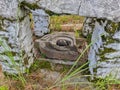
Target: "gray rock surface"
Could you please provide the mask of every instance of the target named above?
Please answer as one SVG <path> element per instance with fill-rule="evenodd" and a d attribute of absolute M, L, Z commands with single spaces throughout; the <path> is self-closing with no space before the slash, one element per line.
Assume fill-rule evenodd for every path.
<path fill-rule="evenodd" d="M 19 17 L 17 16 L 22 17 L 24 16 L 24 11 L 22 11 L 18 8 L 18 4 L 19 4 L 18 0 L 0 0 L 0 16 L 4 17 L 5 18 L 12 19 L 16 19 Z M 19 1 L 20 1 L 21 0 L 19 0 Z"/>
<path fill-rule="evenodd" d="M 107 20 L 100 19 L 96 19 L 95 21 L 94 30 L 92 34 L 91 43 L 92 41 L 92 47 L 91 45 L 90 51 L 88 57 L 88 58 L 90 61 L 89 67 L 90 71 L 93 76 L 96 75 L 94 76 L 105 78 L 107 76 L 109 76 L 111 78 L 115 78 L 120 79 L 120 69 L 119 71 L 120 65 L 120 56 L 119 58 L 120 52 L 120 45 L 119 34 L 117 33 L 120 33 L 120 27 L 119 23 L 115 23 Z M 91 23 L 93 23 L 92 21 Z"/>
<path fill-rule="evenodd" d="M 37 9 L 33 11 L 32 9 L 33 18 L 34 26 L 34 34 L 39 37 L 40 37 L 44 35 L 45 35 L 45 34 L 50 32 L 49 27 L 49 15 L 43 10 L 41 9 Z"/>
<path fill-rule="evenodd" d="M 81 2 L 81 0 L 40 0 L 38 4 L 39 6 L 48 10 L 52 11 L 56 13 L 64 13 L 75 14 L 79 14 L 79 9 Z"/>
<path fill-rule="evenodd" d="M 106 18 L 113 21 L 118 22 L 120 21 L 120 1 L 118 0 L 39 0 L 41 1 L 37 0 L 39 1 L 29 0 L 24 0 L 27 2 L 36 3 L 39 7 L 52 11 L 56 13 L 60 13 L 63 14 L 61 13 L 65 14 L 63 13 L 75 14 L 84 16 L 89 17 L 105 18 Z"/>
<path fill-rule="evenodd" d="M 120 10 L 120 1 L 118 0 L 80 0 L 82 1 L 80 7 L 79 11 L 79 15 L 90 17 L 105 18 L 113 21 L 118 22 L 120 21 L 120 12 L 119 14 Z"/>
<path fill-rule="evenodd" d="M 58 13 L 65 14 L 63 13 L 75 14 L 89 17 L 106 18 L 113 21 L 118 22 L 120 21 L 120 13 L 119 15 L 120 7 L 120 1 L 116 0 L 105 0 L 107 1 L 101 0 L 66 0 L 68 1 L 64 0 L 19 0 L 19 2 L 26 1 L 28 3 L 33 4 L 33 3 L 44 9 L 52 11 L 56 13 Z M 16 18 L 18 10 L 18 0 L 4 0 L 0 1 L 0 13 L 1 11 L 0 16 L 1 16 L 9 18 Z M 19 10 L 19 13 L 23 13 L 23 11 Z M 19 16 L 21 16 L 20 14 Z"/>
<path fill-rule="evenodd" d="M 27 15 L 29 12 L 29 10 L 27 11 L 22 8 L 19 7 L 19 4 L 24 0 L 1 0 L 0 3 L 0 38 L 1 42 L 0 49 L 0 63 L 2 64 L 3 70 L 4 72 L 13 73 L 17 73 L 22 72 L 20 73 L 25 73 L 27 68 L 29 68 L 31 64 L 32 64 L 34 59 L 33 52 L 33 43 L 34 43 L 32 39 L 32 32 L 30 26 L 31 24 L 29 16 Z M 34 31 L 35 35 L 40 36 L 44 35 L 44 33 L 48 33 L 49 31 L 48 27 L 49 25 L 49 17 L 43 10 L 39 9 L 35 10 L 36 11 L 30 10 L 32 11 L 35 27 L 34 26 L 35 30 Z M 29 4 L 30 2 L 32 3 L 31 1 L 29 0 Z M 18 69 L 19 67 L 19 71 Z"/>
<path fill-rule="evenodd" d="M 84 21 L 82 32 L 83 36 L 86 37 L 90 36 L 92 34 L 95 24 L 95 22 L 96 18 L 92 18 L 86 17 Z"/>
<path fill-rule="evenodd" d="M 38 41 L 39 48 L 42 54 L 44 54 L 47 58 L 61 60 L 69 61 L 73 61 L 77 59 L 79 55 L 78 48 L 77 50 L 76 40 L 74 34 L 75 33 L 65 32 L 54 32 L 54 33 L 43 36 L 41 39 L 36 40 L 37 43 Z"/>
<path fill-rule="evenodd" d="M 31 67 L 30 66 L 33 62 L 34 57 L 33 56 L 33 48 L 32 35 L 30 27 L 29 17 L 28 16 L 26 17 L 20 22 L 16 21 L 12 21 L 12 22 L 8 20 L 4 19 L 5 20 L 0 20 L 0 24 L 2 25 L 0 25 L 2 28 L 0 30 L 0 43 L 1 41 L 0 46 L 0 62 L 3 68 L 4 73 L 5 72 L 12 73 L 17 73 L 22 72 L 20 73 L 25 73 L 27 68 Z"/>

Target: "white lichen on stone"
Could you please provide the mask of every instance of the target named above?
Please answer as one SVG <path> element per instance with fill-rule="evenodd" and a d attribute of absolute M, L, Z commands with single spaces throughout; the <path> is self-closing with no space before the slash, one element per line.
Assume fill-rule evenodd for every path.
<path fill-rule="evenodd" d="M 118 39 L 119 38 L 119 34 L 116 34 L 116 32 L 119 32 L 119 25 L 118 23 L 114 23 L 110 21 L 106 20 L 99 19 L 98 21 L 98 18 L 95 22 L 95 25 L 91 40 L 92 42 L 92 46 L 90 47 L 90 51 L 88 56 L 89 62 L 90 60 L 89 69 L 90 71 L 93 76 L 96 75 L 98 77 L 106 78 L 104 77 L 109 76 L 111 76 L 115 78 L 120 78 L 119 76 L 120 70 L 117 69 L 120 68 L 120 43 Z M 109 32 L 110 29 L 108 28 L 112 28 L 113 32 Z M 114 24 L 118 25 L 115 27 L 114 26 L 113 28 Z M 109 41 L 114 40 L 111 42 Z M 117 27 L 118 26 L 118 29 Z M 106 39 L 108 40 L 105 40 Z"/>
<path fill-rule="evenodd" d="M 35 35 L 40 37 L 50 32 L 49 27 L 49 16 L 44 10 L 40 9 L 35 9 L 37 10 L 32 10 L 33 17 L 34 25 L 34 33 Z"/>
<path fill-rule="evenodd" d="M 3 21 L 2 27 L 4 28 L 4 32 L 3 30 L 1 31 L 0 29 L 1 36 L 0 34 L 1 39 L 0 42 L 1 40 L 0 53 L 0 58 L 3 69 L 4 72 L 11 73 L 16 73 L 16 74 L 20 72 L 24 73 L 26 72 L 26 68 L 29 68 L 30 66 L 33 62 L 34 57 L 33 56 L 33 47 L 32 36 L 32 32 L 30 28 L 29 16 L 28 18 L 28 16 L 24 18 L 21 22 L 15 21 L 3 20 L 2 23 Z M 18 69 L 19 66 L 19 71 Z"/>

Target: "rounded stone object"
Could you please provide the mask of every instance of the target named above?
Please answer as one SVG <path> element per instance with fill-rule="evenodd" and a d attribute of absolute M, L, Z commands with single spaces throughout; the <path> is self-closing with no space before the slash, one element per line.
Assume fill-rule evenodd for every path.
<path fill-rule="evenodd" d="M 41 53 L 46 54 L 44 55 L 48 58 L 62 60 L 76 60 L 79 54 L 78 50 L 77 49 L 75 38 L 73 33 L 69 33 L 68 31 L 68 33 L 64 32 L 58 32 L 50 34 L 49 34 L 42 37 L 42 38 L 36 41 L 39 42 L 39 48 L 41 52 Z"/>

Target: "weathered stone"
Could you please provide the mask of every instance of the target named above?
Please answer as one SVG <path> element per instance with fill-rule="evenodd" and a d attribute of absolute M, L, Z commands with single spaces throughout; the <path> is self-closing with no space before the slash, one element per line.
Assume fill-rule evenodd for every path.
<path fill-rule="evenodd" d="M 24 20 L 17 22 L 19 21 L 11 21 L 7 20 L 3 19 L 5 20 L 0 20 L 1 25 L 2 29 L 0 29 L 0 58 L 1 61 L 0 62 L 3 68 L 2 68 L 4 72 L 11 73 L 11 74 L 16 73 L 25 73 L 27 68 L 31 67 L 30 66 L 33 62 L 34 57 L 33 56 L 33 48 L 32 35 L 30 27 L 29 17 L 28 16 L 23 19 Z"/>
<path fill-rule="evenodd" d="M 90 17 L 105 18 L 109 20 L 116 21 L 114 22 L 119 22 L 120 20 L 120 12 L 119 14 L 120 8 L 120 1 L 116 0 L 81 0 L 80 8 L 79 11 L 79 15 Z"/>
<path fill-rule="evenodd" d="M 64 13 L 75 14 L 81 15 L 89 17 L 105 18 L 115 21 L 120 21 L 119 9 L 120 7 L 119 5 L 120 3 L 118 0 L 109 0 L 111 1 L 107 0 L 108 1 L 100 0 L 95 1 L 91 0 L 68 0 L 70 1 L 62 0 L 20 0 L 20 2 L 25 1 L 32 4 L 32 3 L 36 4 L 40 7 L 54 12 L 64 14 Z M 21 12 L 21 10 L 18 10 L 18 6 L 19 2 L 16 0 L 8 1 L 10 0 L 3 0 L 1 1 L 0 2 L 0 9 L 1 11 L 0 16 L 2 16 L 8 18 L 13 18 L 18 15 L 18 12 L 21 13 L 23 13 L 23 11 Z M 20 16 L 22 16 L 21 14 Z"/>
<path fill-rule="evenodd" d="M 11 73 L 11 74 L 16 73 L 16 74 L 20 72 L 25 74 L 27 67 L 28 69 L 33 62 L 34 57 L 33 54 L 33 47 L 32 34 L 31 27 L 30 29 L 31 24 L 29 16 L 28 17 L 27 12 L 29 12 L 29 10 L 27 11 L 23 9 L 25 7 L 20 7 L 20 3 L 24 0 L 4 0 L 0 1 L 0 37 L 1 44 L 0 47 L 0 59 L 1 59 L 0 63 L 2 64 L 3 70 L 4 72 Z M 34 11 L 32 10 L 31 9 L 33 15 L 33 19 L 35 27 L 34 28 L 35 35 L 40 36 L 44 35 L 44 33 L 48 33 L 49 31 L 48 27 L 49 25 L 49 17 L 43 10 L 39 9 Z"/>
<path fill-rule="evenodd" d="M 112 78 L 115 78 L 120 79 L 120 69 L 119 71 L 120 65 L 120 45 L 119 34 L 118 34 L 120 31 L 120 25 L 119 23 L 115 23 L 108 20 L 98 19 L 96 19 L 95 22 L 94 29 L 91 40 L 92 44 L 92 46 L 91 46 L 88 58 L 90 60 L 90 64 L 89 65 L 91 74 L 96 76 L 99 77 L 106 78 L 104 77 L 108 76 Z M 91 23 L 93 23 L 92 21 Z"/>
<path fill-rule="evenodd" d="M 37 5 L 39 5 L 41 7 L 54 12 L 56 13 L 60 13 L 63 14 L 61 13 L 65 14 L 63 13 L 74 14 L 79 14 L 78 10 L 79 12 L 79 8 L 81 1 L 82 0 L 68 0 L 70 1 L 62 0 L 40 0 Z"/>
<path fill-rule="evenodd" d="M 49 27 L 49 15 L 47 13 L 46 14 L 44 10 L 40 9 L 35 9 L 37 10 L 32 10 L 33 17 L 34 27 L 34 33 L 35 35 L 40 37 L 46 34 L 47 33 L 51 32 L 50 31 L 48 27 Z"/>
<path fill-rule="evenodd" d="M 118 22 L 120 21 L 120 13 L 119 15 L 120 7 L 120 1 L 116 0 L 105 0 L 107 1 L 103 0 L 66 0 L 68 1 L 64 0 L 39 0 L 41 1 L 37 0 L 39 1 L 29 0 L 24 0 L 27 2 L 32 1 L 29 3 L 35 3 L 40 7 L 45 9 L 48 10 L 52 11 L 56 13 L 62 14 L 66 13 L 71 14 L 75 14 L 84 16 L 89 17 L 105 18 L 106 18 L 113 21 Z"/>
<path fill-rule="evenodd" d="M 0 16 L 5 18 L 12 19 L 17 19 L 19 16 L 19 18 L 24 16 L 25 12 L 24 14 L 24 11 L 21 11 L 21 10 L 18 6 L 19 3 L 18 0 L 0 0 Z"/>
<path fill-rule="evenodd" d="M 86 17 L 84 21 L 82 32 L 83 36 L 87 37 L 92 34 L 94 27 L 96 18 L 92 18 Z"/>
<path fill-rule="evenodd" d="M 39 48 L 41 52 L 41 53 L 45 54 L 45 56 L 49 58 L 57 59 L 61 60 L 59 59 L 66 60 L 76 60 L 79 54 L 77 50 L 75 38 L 73 33 L 68 33 L 61 32 L 57 33 L 53 33 L 48 35 L 46 35 L 39 40 L 36 41 L 39 43 Z"/>
<path fill-rule="evenodd" d="M 62 0 L 37 0 L 39 1 L 34 0 L 25 0 L 28 4 L 29 2 L 30 1 L 30 3 L 37 3 L 35 4 L 42 8 L 48 10 L 53 11 L 55 13 L 60 13 L 58 14 L 62 13 L 61 14 L 63 13 L 76 14 L 80 13 L 77 11 L 79 11 L 79 7 L 81 2 L 81 0 L 68 0 L 70 1 Z"/>

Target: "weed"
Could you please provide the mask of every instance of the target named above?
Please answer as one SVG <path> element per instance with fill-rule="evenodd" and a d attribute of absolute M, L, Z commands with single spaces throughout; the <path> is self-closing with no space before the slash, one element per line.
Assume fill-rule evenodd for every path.
<path fill-rule="evenodd" d="M 12 69 L 13 69 L 13 73 L 15 70 L 16 74 L 9 75 L 12 74 L 8 72 L 10 71 L 6 72 L 4 73 L 6 73 L 6 77 L 9 79 L 11 77 L 13 77 L 20 81 L 21 81 L 21 82 L 23 85 L 24 87 L 26 83 L 25 77 L 24 79 L 23 73 L 24 71 L 20 69 L 21 65 L 20 67 L 21 63 L 23 63 L 23 60 L 24 58 L 22 50 L 21 50 L 19 54 L 20 58 L 19 56 L 19 61 L 16 61 L 14 55 L 15 57 L 16 53 L 12 52 L 12 48 L 11 48 L 6 40 L 6 39 L 1 36 L 0 39 L 0 45 L 3 49 L 4 50 L 3 53 L 0 53 L 0 58 L 3 59 L 5 64 Z M 20 7 L 18 7 L 17 14 L 17 23 L 21 22 L 19 20 L 19 15 L 20 15 L 19 11 Z M 16 28 L 17 31 L 19 29 L 19 25 L 18 27 L 19 24 L 16 24 L 15 28 Z M 6 56 L 7 58 L 8 59 L 5 58 Z"/>
<path fill-rule="evenodd" d="M 38 69 L 47 68 L 47 69 L 51 69 L 51 64 L 47 61 L 43 61 L 35 60 L 33 64 L 32 64 L 30 68 L 30 72 L 35 71 Z"/>
<path fill-rule="evenodd" d="M 7 86 L 0 86 L 0 90 L 9 90 Z"/>
<path fill-rule="evenodd" d="M 54 85 L 48 89 L 52 89 L 53 87 L 56 87 L 56 86 L 68 86 L 68 85 L 76 85 L 77 83 L 78 85 L 82 83 L 86 83 L 86 82 L 72 82 L 72 83 L 65 83 L 66 81 L 70 80 L 71 78 L 76 77 L 76 75 L 79 75 L 81 72 L 88 70 L 88 67 L 87 68 L 83 69 L 83 67 L 85 67 L 86 65 L 88 65 L 89 62 L 88 62 L 79 67 L 73 71 L 74 67 L 75 67 L 82 56 L 82 55 L 84 55 L 84 54 L 92 44 L 92 43 L 90 44 L 85 48 L 85 50 L 79 55 L 78 59 L 75 61 L 74 65 L 71 67 L 71 69 L 68 71 L 68 73 L 65 75 L 65 77 L 62 78 L 62 80 L 58 80 L 58 82 L 55 83 L 55 86 Z M 64 83 L 65 83 L 65 84 Z"/>
<path fill-rule="evenodd" d="M 4 53 L 8 58 L 9 56 L 9 60 L 11 60 L 7 62 L 7 65 L 10 66 L 12 65 L 12 69 L 13 67 L 18 73 L 18 75 L 13 74 L 12 76 L 13 76 L 20 80 L 23 84 L 24 85 L 25 85 L 25 81 L 26 82 L 20 69 L 19 65 L 17 65 L 14 59 L 14 57 L 11 51 L 11 49 L 8 45 L 6 41 L 7 40 L 2 39 L 2 37 L 0 37 L 0 47 L 1 45 L 4 49 Z M 0 55 L 1 58 L 5 56 L 1 54 Z M 18 63 L 21 63 L 21 59 L 20 62 Z M 8 75 L 9 77 L 9 74 L 5 74 Z"/>
<path fill-rule="evenodd" d="M 78 38 L 80 37 L 80 30 L 74 30 L 75 34 L 75 37 Z"/>
<path fill-rule="evenodd" d="M 60 15 L 62 16 L 53 15 L 52 17 L 51 15 L 50 22 L 50 29 L 53 31 L 58 30 L 56 31 L 61 31 L 62 30 L 62 26 L 60 25 L 72 23 L 74 24 L 83 23 L 84 18 L 79 16 L 73 15 Z"/>
<path fill-rule="evenodd" d="M 106 76 L 105 78 L 98 78 L 93 81 L 94 86 L 96 89 L 97 90 L 109 90 L 107 89 L 112 90 L 114 89 L 109 89 L 112 87 L 110 86 L 116 85 L 120 85 L 120 80 L 114 78 L 110 76 Z M 120 90 L 120 87 L 119 88 Z M 115 88 L 115 90 L 116 90 L 116 89 Z M 118 89 L 117 88 L 117 90 L 118 90 Z"/>

